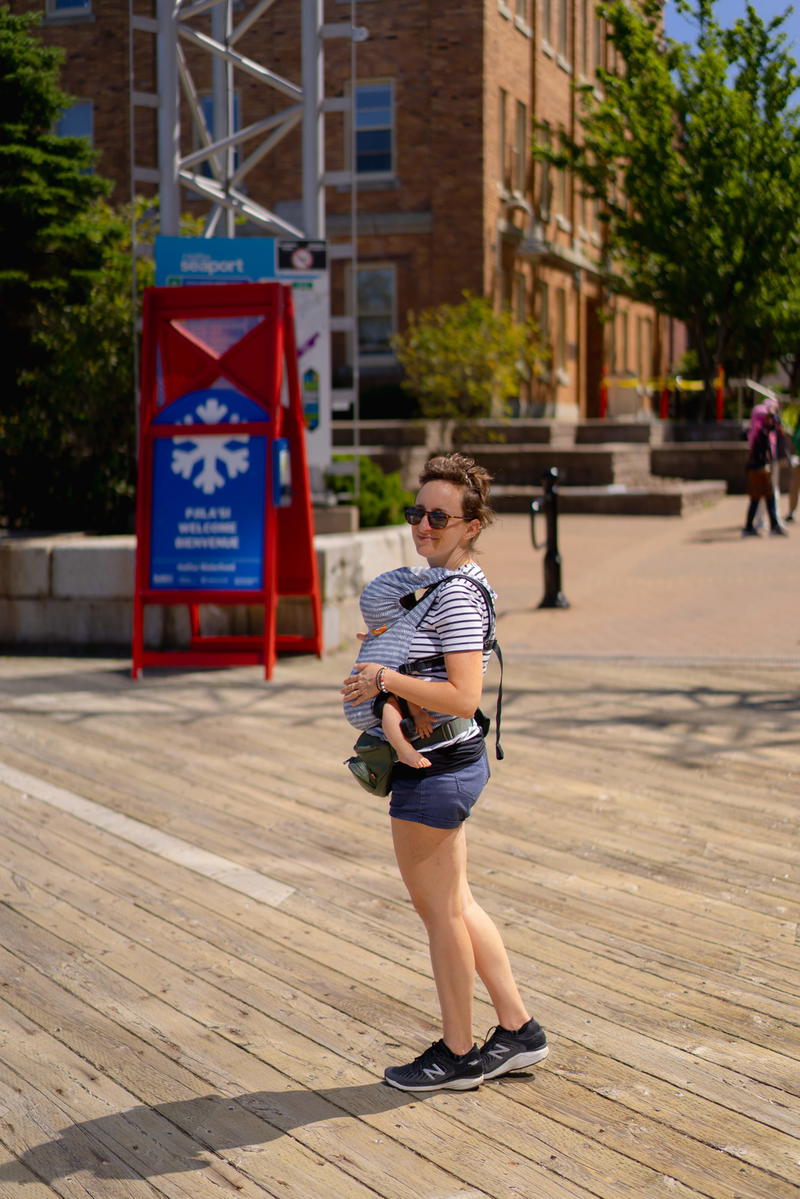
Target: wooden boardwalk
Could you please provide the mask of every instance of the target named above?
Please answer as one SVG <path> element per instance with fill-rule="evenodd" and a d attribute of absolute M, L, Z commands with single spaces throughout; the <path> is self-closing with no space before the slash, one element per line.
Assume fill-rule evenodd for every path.
<path fill-rule="evenodd" d="M 504 761 L 470 824 L 474 889 L 504 930 L 526 996 L 551 1037 L 551 1056 L 537 1069 L 464 1093 L 406 1096 L 380 1083 L 383 1066 L 408 1060 L 438 1035 L 434 993 L 423 935 L 396 873 L 383 806 L 356 789 L 341 764 L 352 738 L 338 713 L 336 687 L 350 659 L 281 662 L 269 686 L 254 671 L 151 675 L 132 684 L 122 661 L 5 658 L 0 674 L 0 1196 L 207 1199 L 234 1195 L 283 1199 L 690 1199 L 797 1199 L 800 1194 L 800 843 L 797 834 L 800 764 L 796 676 L 765 669 L 530 659 L 517 655 L 507 671 Z M 491 1009 L 478 992 L 476 1036 L 493 1025 Z"/>

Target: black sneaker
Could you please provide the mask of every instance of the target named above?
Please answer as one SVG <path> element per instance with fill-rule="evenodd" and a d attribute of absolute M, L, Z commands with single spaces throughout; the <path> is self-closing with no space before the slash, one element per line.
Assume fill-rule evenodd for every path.
<path fill-rule="evenodd" d="M 467 1090 L 479 1087 L 484 1077 L 481 1056 L 476 1045 L 465 1055 L 455 1056 L 441 1039 L 408 1065 L 388 1068 L 383 1076 L 386 1083 L 401 1090 L 426 1092 L 442 1089 Z"/>
<path fill-rule="evenodd" d="M 531 1019 L 516 1032 L 507 1031 L 500 1026 L 495 1028 L 480 1051 L 485 1080 L 495 1078 L 513 1070 L 523 1069 L 544 1059 L 549 1053 L 545 1032 L 535 1020 Z"/>

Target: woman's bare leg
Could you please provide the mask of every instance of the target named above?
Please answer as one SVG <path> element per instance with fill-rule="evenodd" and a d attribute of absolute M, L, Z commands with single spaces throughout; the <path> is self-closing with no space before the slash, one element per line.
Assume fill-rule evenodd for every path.
<path fill-rule="evenodd" d="M 433 971 L 442 1014 L 442 1034 L 446 1045 L 455 1054 L 465 1054 L 473 1047 L 472 1010 L 475 973 L 475 961 L 471 939 L 462 910 L 466 864 L 465 831 L 463 826 L 457 829 L 438 829 L 418 823 L 392 818 L 392 827 L 395 853 L 399 869 L 412 901 L 426 928 Z"/>
<path fill-rule="evenodd" d="M 499 932 L 492 920 L 474 900 L 466 876 L 466 831 L 463 825 L 457 830 L 440 830 L 412 822 L 392 819 L 395 852 L 401 875 L 428 934 L 431 959 L 442 1015 L 444 1041 L 453 1053 L 466 1053 L 473 1044 L 472 1013 L 475 972 L 479 974 L 495 1007 L 499 1024 L 510 1031 L 520 1028 L 529 1018 L 515 982 L 506 950 Z"/>
<path fill-rule="evenodd" d="M 520 1028 L 530 1018 L 519 992 L 502 938 L 494 922 L 475 900 L 468 885 L 465 881 L 462 903 L 463 916 L 471 939 L 476 969 L 488 992 L 497 1014 L 498 1023 L 510 1032 Z"/>

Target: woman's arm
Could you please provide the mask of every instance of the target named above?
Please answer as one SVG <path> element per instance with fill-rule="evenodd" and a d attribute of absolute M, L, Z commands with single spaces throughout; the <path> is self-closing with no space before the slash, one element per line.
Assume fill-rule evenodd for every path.
<path fill-rule="evenodd" d="M 444 654 L 447 681 L 416 678 L 376 663 L 363 663 L 354 667 L 354 674 L 345 679 L 342 694 L 346 702 L 359 703 L 380 692 L 375 680 L 379 670 L 383 669 L 382 680 L 387 691 L 430 710 L 470 718 L 480 704 L 483 681 L 483 653 L 479 649 Z"/>

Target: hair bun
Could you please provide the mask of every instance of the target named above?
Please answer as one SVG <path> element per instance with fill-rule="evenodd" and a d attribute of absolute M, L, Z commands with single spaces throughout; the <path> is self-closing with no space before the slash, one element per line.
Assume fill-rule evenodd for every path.
<path fill-rule="evenodd" d="M 464 515 L 470 519 L 479 519 L 482 528 L 493 522 L 494 517 L 488 502 L 492 477 L 487 470 L 471 457 L 458 452 L 453 452 L 435 456 L 429 459 L 420 476 L 420 486 L 432 481 L 441 481 L 451 483 L 464 489 Z"/>

